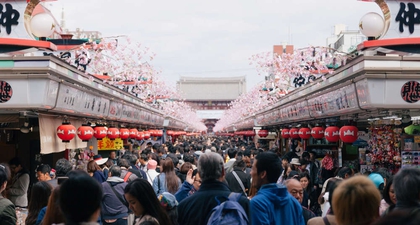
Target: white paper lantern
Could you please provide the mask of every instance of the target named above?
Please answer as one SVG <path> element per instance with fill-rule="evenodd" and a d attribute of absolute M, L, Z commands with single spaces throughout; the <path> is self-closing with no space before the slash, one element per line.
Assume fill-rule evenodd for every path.
<path fill-rule="evenodd" d="M 385 25 L 383 17 L 377 13 L 371 12 L 369 12 L 362 17 L 359 24 L 359 28 L 362 34 L 363 34 L 369 38 L 375 38 L 379 37 L 382 33 Z"/>
<path fill-rule="evenodd" d="M 32 33 L 36 36 L 41 38 L 42 37 L 48 37 L 53 34 L 53 33 L 55 29 L 55 24 L 54 20 L 52 16 L 46 13 L 42 13 L 35 15 L 31 20 L 31 25 Z"/>

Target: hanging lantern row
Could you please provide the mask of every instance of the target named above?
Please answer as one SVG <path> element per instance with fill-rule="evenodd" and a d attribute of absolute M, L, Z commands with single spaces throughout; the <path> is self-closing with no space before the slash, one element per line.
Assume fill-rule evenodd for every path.
<path fill-rule="evenodd" d="M 176 136 L 187 135 L 187 132 L 183 131 L 175 131 L 169 130 L 166 132 L 168 136 L 172 136 L 172 137 Z"/>
<path fill-rule="evenodd" d="M 235 136 L 235 133 L 224 133 L 216 132 L 216 135 L 219 136 L 227 136 L 231 137 Z"/>
<path fill-rule="evenodd" d="M 247 130 L 243 131 L 236 131 L 235 130 L 234 135 L 241 136 L 245 136 L 250 137 L 255 136 L 255 134 L 254 130 Z"/>
<path fill-rule="evenodd" d="M 163 136 L 163 131 L 161 130 L 139 131 L 135 129 L 120 128 L 120 129 L 113 127 L 108 128 L 103 126 L 97 126 L 93 128 L 87 124 L 84 124 L 76 130 L 76 128 L 68 122 L 63 122 L 57 129 L 57 136 L 64 142 L 69 142 L 77 135 L 83 142 L 87 142 L 89 140 L 93 137 L 97 139 L 97 140 L 101 140 L 106 137 L 114 141 L 116 138 L 120 138 L 124 140 L 129 138 L 139 140 L 147 140 L 151 137 L 159 137 Z M 184 134 L 187 132 L 178 132 Z"/>
<path fill-rule="evenodd" d="M 340 128 L 336 126 L 330 126 L 325 129 L 321 127 L 315 127 L 311 129 L 306 127 L 298 129 L 299 128 L 282 129 L 281 134 L 282 138 L 286 139 L 290 138 L 295 139 L 309 139 L 311 136 L 315 139 L 320 139 L 325 138 L 329 142 L 337 142 L 341 139 L 345 143 L 352 143 L 356 141 L 358 137 L 358 131 L 357 127 L 353 126 L 344 126 Z"/>

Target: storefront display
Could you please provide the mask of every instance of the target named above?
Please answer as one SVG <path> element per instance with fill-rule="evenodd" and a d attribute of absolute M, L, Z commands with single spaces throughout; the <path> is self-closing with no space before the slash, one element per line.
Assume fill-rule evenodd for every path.
<path fill-rule="evenodd" d="M 401 165 L 401 161 L 400 152 L 402 128 L 398 127 L 398 125 L 395 125 L 395 121 L 381 121 L 374 123 L 373 122 L 369 128 L 369 138 L 368 145 L 366 149 L 367 154 L 365 160 L 366 165 L 372 165 L 376 168 L 383 167 L 388 169 L 394 173 L 400 169 Z"/>
<path fill-rule="evenodd" d="M 401 166 L 402 168 L 409 167 L 415 167 L 420 168 L 419 164 L 420 160 L 420 155 L 419 136 L 413 136 L 405 135 L 403 141 L 403 148 L 401 153 L 401 157 L 402 161 L 401 162 Z"/>

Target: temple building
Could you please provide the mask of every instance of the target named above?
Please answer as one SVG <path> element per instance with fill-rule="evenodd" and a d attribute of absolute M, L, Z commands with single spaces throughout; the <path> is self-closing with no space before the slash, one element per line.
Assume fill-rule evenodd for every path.
<path fill-rule="evenodd" d="M 187 77 L 181 76 L 177 83 L 177 87 L 183 99 L 192 107 L 197 110 L 197 114 L 204 122 L 208 129 L 208 133 L 211 133 L 216 122 L 220 119 L 223 114 L 224 110 L 228 109 L 230 102 L 237 98 L 242 94 L 246 92 L 246 76 L 230 77 Z"/>

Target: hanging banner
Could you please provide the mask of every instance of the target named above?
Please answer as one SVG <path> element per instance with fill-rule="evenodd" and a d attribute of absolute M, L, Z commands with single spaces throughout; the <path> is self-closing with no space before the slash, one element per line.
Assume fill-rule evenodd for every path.
<path fill-rule="evenodd" d="M 117 138 L 114 140 L 112 140 L 107 137 L 106 137 L 101 140 L 98 140 L 98 150 L 119 150 L 124 148 L 123 144 L 123 140 L 121 138 Z"/>

